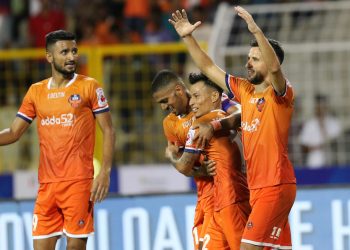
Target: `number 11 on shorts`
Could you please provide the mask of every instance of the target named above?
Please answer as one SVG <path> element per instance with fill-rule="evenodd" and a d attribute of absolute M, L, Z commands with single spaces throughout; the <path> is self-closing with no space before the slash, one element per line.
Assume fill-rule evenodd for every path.
<path fill-rule="evenodd" d="M 282 229 L 277 227 L 273 227 L 272 234 L 271 232 L 270 238 L 275 239 L 277 240 L 279 237 L 281 233 Z"/>

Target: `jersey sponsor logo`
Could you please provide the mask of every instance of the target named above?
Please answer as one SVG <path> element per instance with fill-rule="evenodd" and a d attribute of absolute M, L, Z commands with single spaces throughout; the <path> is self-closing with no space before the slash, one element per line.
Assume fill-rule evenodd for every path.
<path fill-rule="evenodd" d="M 104 94 L 104 92 L 102 88 L 97 88 L 96 91 L 98 103 L 99 107 L 102 107 L 106 105 L 107 104 L 107 100 Z"/>
<path fill-rule="evenodd" d="M 262 98 L 256 98 L 252 97 L 251 99 L 250 97 L 249 103 L 254 104 L 256 104 L 259 100 L 260 99 Z"/>
<path fill-rule="evenodd" d="M 256 104 L 258 111 L 261 112 L 265 104 L 265 100 L 263 96 L 262 98 L 259 98 Z"/>
<path fill-rule="evenodd" d="M 80 95 L 78 94 L 73 94 L 69 97 L 68 101 L 73 108 L 78 108 L 82 100 L 81 99 Z"/>
<path fill-rule="evenodd" d="M 242 130 L 249 132 L 253 132 L 257 131 L 258 127 L 260 124 L 260 120 L 257 118 L 255 119 L 251 122 L 251 124 L 247 123 L 249 122 L 243 121 L 241 123 Z"/>
<path fill-rule="evenodd" d="M 71 113 L 67 113 L 69 114 L 62 114 L 59 116 L 58 117 L 54 116 L 48 117 L 41 119 L 41 125 L 43 126 L 47 126 L 60 125 L 63 127 L 73 126 L 74 122 L 74 115 Z"/>
<path fill-rule="evenodd" d="M 49 93 L 48 95 L 48 99 L 54 99 L 61 98 L 65 97 L 65 92 L 56 92 L 52 93 Z"/>
<path fill-rule="evenodd" d="M 184 128 L 188 128 L 188 127 L 192 126 L 192 124 L 195 119 L 194 115 L 192 118 L 182 123 L 182 127 Z"/>

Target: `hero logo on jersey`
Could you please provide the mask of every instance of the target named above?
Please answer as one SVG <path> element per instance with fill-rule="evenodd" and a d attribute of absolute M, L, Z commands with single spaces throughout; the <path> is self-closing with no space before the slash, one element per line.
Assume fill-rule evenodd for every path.
<path fill-rule="evenodd" d="M 80 95 L 78 94 L 73 94 L 69 97 L 68 101 L 71 105 L 74 108 L 78 108 L 82 100 L 81 99 Z"/>
<path fill-rule="evenodd" d="M 99 107 L 102 107 L 106 105 L 107 104 L 107 100 L 105 96 L 102 88 L 97 88 L 96 90 L 98 102 Z"/>

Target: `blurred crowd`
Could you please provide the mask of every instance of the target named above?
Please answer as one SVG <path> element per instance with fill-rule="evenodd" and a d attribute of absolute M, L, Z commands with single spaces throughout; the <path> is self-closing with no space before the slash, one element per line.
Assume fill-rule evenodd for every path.
<path fill-rule="evenodd" d="M 76 33 L 80 44 L 86 45 L 132 43 L 151 43 L 177 41 L 178 37 L 167 21 L 174 10 L 185 8 L 190 15 L 200 14 L 201 21 L 212 22 L 215 11 L 220 2 L 225 2 L 236 5 L 303 1 L 301 0 L 243 0 L 239 1 L 227 0 L 0 0 L 0 28 L 1 32 L 0 43 L 0 49 L 13 48 L 41 47 L 45 45 L 44 35 L 52 30 L 61 29 L 66 29 Z M 318 1 L 316 0 L 302 0 L 307 1 Z"/>

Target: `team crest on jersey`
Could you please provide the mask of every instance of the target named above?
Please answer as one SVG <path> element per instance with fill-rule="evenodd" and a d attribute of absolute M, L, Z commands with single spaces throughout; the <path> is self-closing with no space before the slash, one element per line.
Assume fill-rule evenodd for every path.
<path fill-rule="evenodd" d="M 82 100 L 81 99 L 80 95 L 78 94 L 73 94 L 69 97 L 68 101 L 73 108 L 78 108 Z"/>
<path fill-rule="evenodd" d="M 262 98 L 259 98 L 256 104 L 258 111 L 261 112 L 262 111 L 265 104 L 265 100 L 263 96 Z"/>
<path fill-rule="evenodd" d="M 97 88 L 96 91 L 98 102 L 99 107 L 102 107 L 106 105 L 107 104 L 107 100 L 104 94 L 104 92 L 102 88 Z"/>

